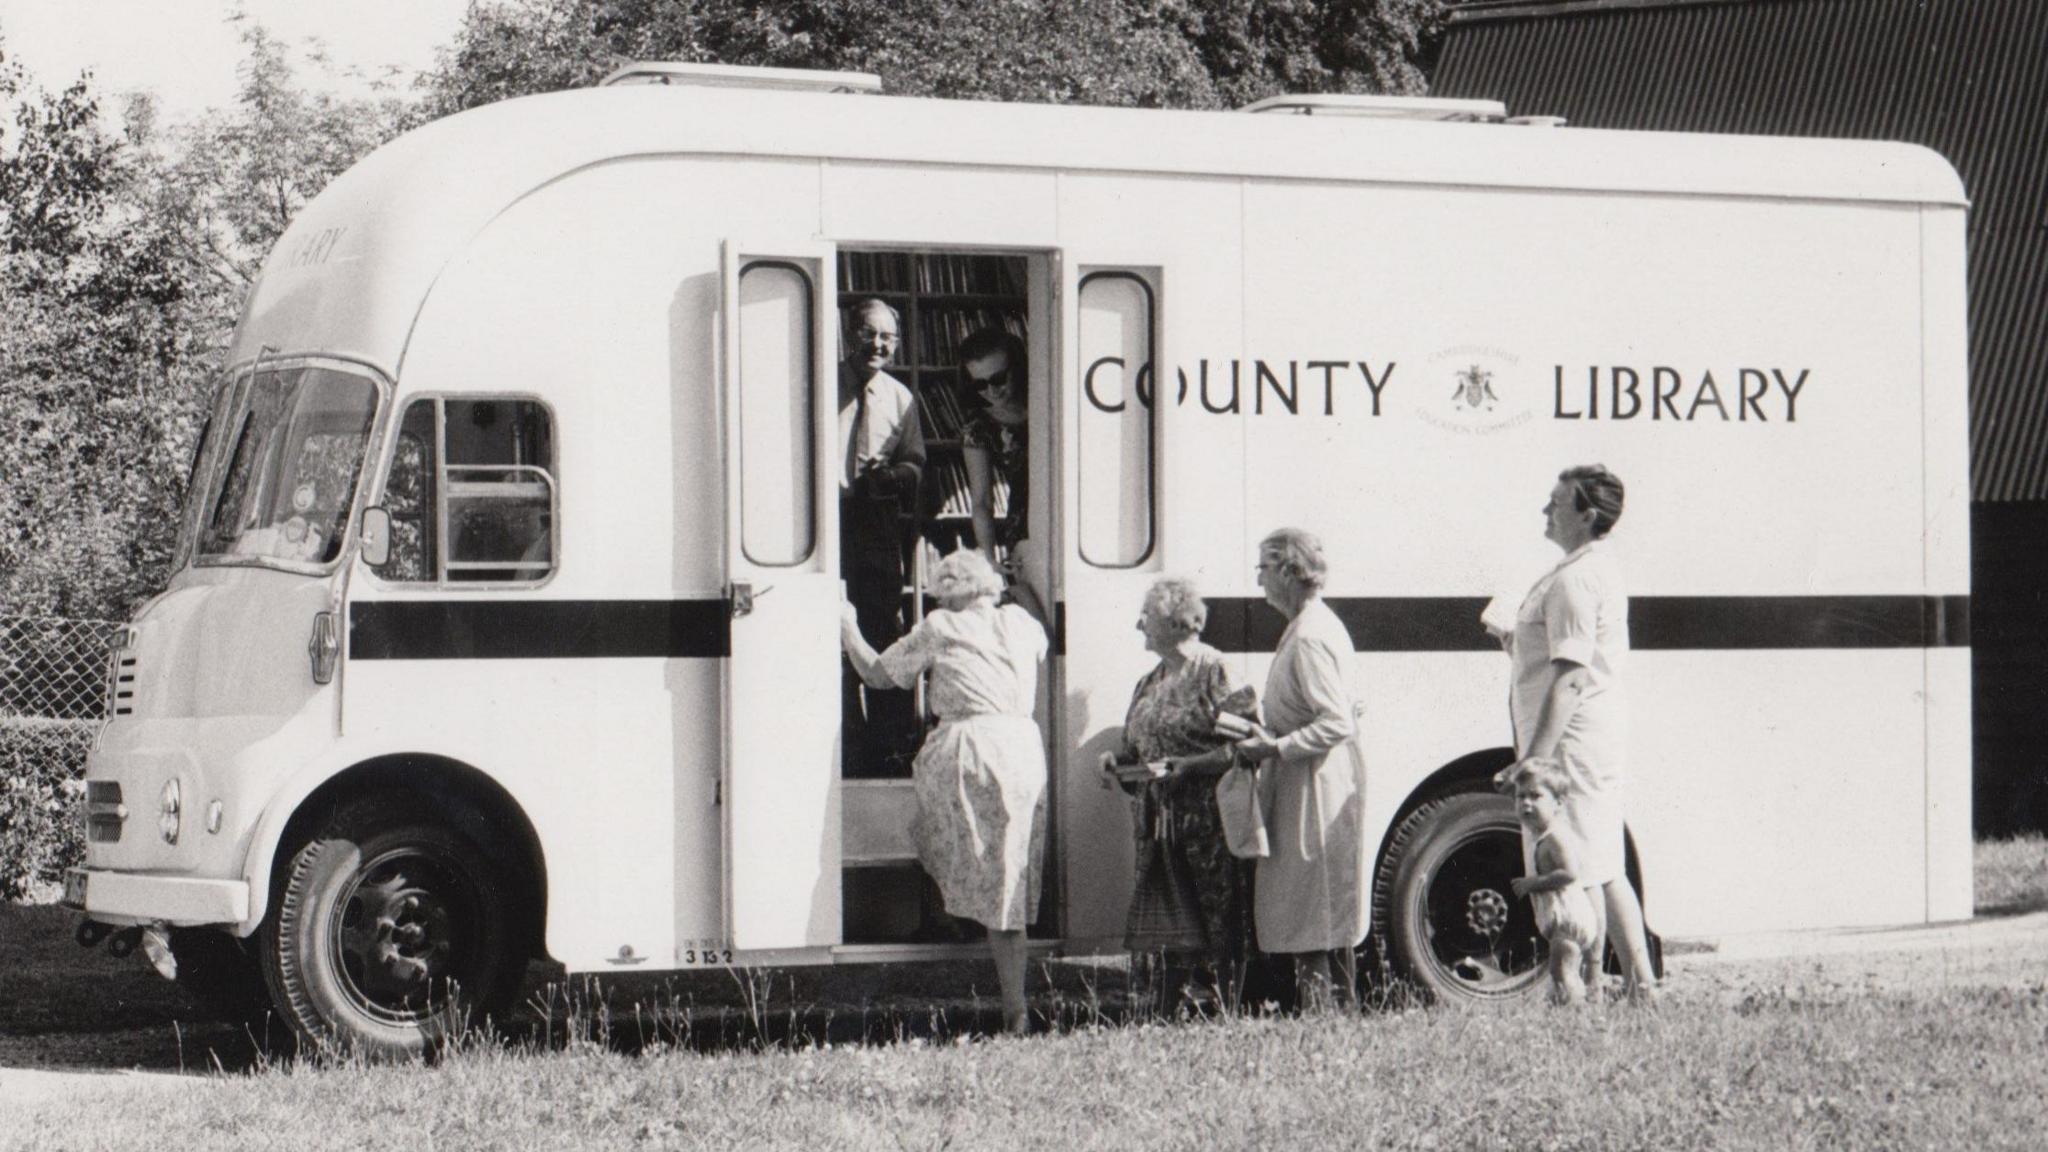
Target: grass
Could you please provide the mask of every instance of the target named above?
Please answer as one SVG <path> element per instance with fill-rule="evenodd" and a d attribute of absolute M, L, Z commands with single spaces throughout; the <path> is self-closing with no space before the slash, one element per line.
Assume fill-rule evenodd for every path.
<path fill-rule="evenodd" d="M 2048 838 L 2037 832 L 2024 834 L 2008 839 L 1978 841 L 1975 848 L 1975 908 L 1980 915 L 2009 915 L 2048 909 Z"/>
<path fill-rule="evenodd" d="M 184 1078 L 168 1089 L 107 1091 L 0 1115 L 0 1148 L 128 1148 L 155 1141 L 222 1149 L 625 1148 L 1243 1148 L 1276 1146 L 1505 1149 L 2035 1147 L 2048 1079 L 2048 984 L 2039 960 L 2048 931 L 2011 919 L 1971 948 L 1866 949 L 1797 959 L 1740 961 L 1708 954 L 1675 956 L 1665 1003 L 1647 1012 L 1612 1003 L 1574 1014 L 1531 1004 L 1486 1011 L 1431 1009 L 1309 1019 L 1269 1017 L 1115 1025 L 1104 971 L 1063 964 L 1039 1002 L 1062 1020 L 1058 1033 L 1021 1040 L 968 1041 L 951 1033 L 969 1019 L 986 966 L 871 972 L 857 990 L 855 1035 L 895 1042 L 842 1044 L 820 1004 L 847 993 L 791 979 L 668 986 L 633 1011 L 624 1001 L 555 1003 L 572 1026 L 533 1027 L 515 1044 L 470 1039 L 433 1067 L 371 1067 L 346 1061 L 251 1062 L 249 1074 Z M 1978 846 L 1978 907 L 2009 916 L 2048 908 L 2048 841 L 2039 836 Z M 121 984 L 111 997 L 46 985 L 51 1017 L 97 1011 L 129 1027 L 183 1012 L 159 981 L 153 994 Z M 0 931 L 0 980 L 12 990 L 20 961 L 49 962 Z M 0 1034 L 41 1018 L 0 991 Z M 932 1011 L 933 995 L 954 1005 L 952 1015 Z"/>
<path fill-rule="evenodd" d="M 1738 996 L 1675 995 L 1660 1010 L 1566 1013 L 1535 1006 L 1500 1012 L 1414 1011 L 1365 1018 L 1267 1019 L 1101 1028 L 1019 1041 L 816 1048 L 714 1055 L 660 1049 L 629 1057 L 589 1043 L 544 1055 L 473 1045 L 433 1069 L 295 1065 L 244 1078 L 43 1108 L 37 1128 L 0 1147 L 126 1148 L 164 1132 L 213 1148 L 288 1149 L 654 1147 L 842 1148 L 1359 1147 L 1468 1148 L 2021 1147 L 2032 1143 L 2045 1078 L 2039 1047 L 2048 1022 L 2048 991 L 2037 985 L 2018 992 L 1977 988 L 1934 997 L 1793 986 Z"/>

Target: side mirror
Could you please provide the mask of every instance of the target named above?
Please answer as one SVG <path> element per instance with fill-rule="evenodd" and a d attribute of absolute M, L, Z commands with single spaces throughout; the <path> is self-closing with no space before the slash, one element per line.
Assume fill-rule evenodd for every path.
<path fill-rule="evenodd" d="M 390 559 L 391 521 L 389 511 L 381 506 L 373 506 L 366 509 L 363 516 L 361 536 L 361 554 L 365 563 L 373 568 L 382 567 Z"/>

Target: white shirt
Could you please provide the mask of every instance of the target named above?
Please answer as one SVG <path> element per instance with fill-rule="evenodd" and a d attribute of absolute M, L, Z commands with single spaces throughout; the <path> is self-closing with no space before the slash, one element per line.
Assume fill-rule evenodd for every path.
<path fill-rule="evenodd" d="M 848 392 L 840 405 L 838 428 L 843 454 L 840 484 L 842 490 L 850 489 L 863 458 L 878 458 L 885 462 L 890 459 L 902 437 L 907 417 L 911 416 L 915 397 L 907 386 L 885 371 L 878 371 L 864 384 L 865 402 L 863 406 L 858 394 Z M 842 365 L 843 372 L 856 370 Z M 860 426 L 855 428 L 857 414 Z"/>
<path fill-rule="evenodd" d="M 1588 686 L 1565 729 L 1566 759 L 1591 774 L 1584 783 L 1596 789 L 1619 783 L 1626 733 L 1626 711 L 1619 678 L 1628 648 L 1627 593 L 1617 561 L 1604 540 L 1594 540 L 1573 551 L 1533 586 L 1518 612 L 1508 651 L 1513 661 L 1511 710 L 1518 753 L 1527 756 L 1545 700 L 1559 674 L 1552 662 L 1561 659 L 1587 668 Z"/>

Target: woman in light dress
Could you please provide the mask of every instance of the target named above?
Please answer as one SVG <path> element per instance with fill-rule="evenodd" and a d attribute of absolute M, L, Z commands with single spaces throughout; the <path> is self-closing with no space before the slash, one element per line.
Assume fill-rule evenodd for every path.
<path fill-rule="evenodd" d="M 1534 585 L 1521 605 L 1512 632 L 1502 638 L 1513 665 L 1510 705 L 1518 755 L 1524 760 L 1556 760 L 1571 783 L 1560 816 L 1587 852 L 1577 877 L 1582 886 L 1599 889 L 1631 998 L 1649 998 L 1655 991 L 1640 903 L 1624 872 L 1625 844 L 1622 804 L 1627 712 L 1620 674 L 1628 647 L 1627 594 L 1618 563 L 1604 539 L 1622 514 L 1625 492 L 1621 480 L 1601 465 L 1569 468 L 1559 475 L 1544 509 L 1547 538 L 1567 553 L 1555 568 Z M 1507 787 L 1515 769 L 1510 767 L 1498 779 Z"/>
<path fill-rule="evenodd" d="M 1300 1003 L 1305 1010 L 1326 1007 L 1334 998 L 1348 1006 L 1356 999 L 1356 950 L 1369 930 L 1370 894 L 1367 847 L 1363 834 L 1364 768 L 1355 741 L 1353 645 L 1347 629 L 1321 597 L 1328 569 L 1320 540 L 1305 530 L 1284 528 L 1269 534 L 1259 547 L 1258 581 L 1268 603 L 1289 619 L 1267 677 L 1262 708 L 1266 731 L 1237 744 L 1241 752 L 1262 762 L 1258 791 L 1270 841 L 1270 855 L 1257 864 L 1254 901 L 1257 940 L 1262 952 L 1292 955 Z"/>
<path fill-rule="evenodd" d="M 1036 918 L 1045 838 L 1046 763 L 1041 735 L 1032 715 L 1039 667 L 1047 652 L 1047 634 L 1034 617 L 1016 605 L 996 605 L 1002 582 L 981 554 L 961 549 L 933 566 L 927 589 L 941 606 L 879 655 L 864 639 L 851 604 L 843 608 L 841 644 L 862 681 L 873 687 L 909 688 L 929 669 L 927 698 L 940 723 L 927 737 L 912 766 L 917 808 L 912 830 L 921 863 L 942 894 L 946 912 L 985 925 L 1000 987 L 1005 1030 L 1016 1033 L 1028 1028 L 1024 988 L 1026 928 Z"/>

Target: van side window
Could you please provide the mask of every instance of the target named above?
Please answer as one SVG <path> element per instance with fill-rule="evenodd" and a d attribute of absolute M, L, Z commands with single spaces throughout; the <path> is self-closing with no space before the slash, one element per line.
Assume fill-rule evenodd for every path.
<path fill-rule="evenodd" d="M 738 277 L 738 365 L 741 547 L 750 563 L 783 566 L 803 563 L 814 551 L 815 499 L 813 287 L 809 276 L 798 266 L 774 260 L 745 264 Z"/>
<path fill-rule="evenodd" d="M 532 583 L 544 579 L 554 570 L 556 494 L 551 418 L 545 406 L 528 399 L 430 399 L 415 400 L 401 423 L 384 498 L 392 520 L 392 558 L 378 571 L 386 580 L 406 582 L 483 583 Z"/>
<path fill-rule="evenodd" d="M 1154 495 L 1154 297 L 1150 279 L 1135 270 L 1083 270 L 1079 285 L 1078 341 L 1080 373 L 1077 490 L 1080 519 L 1078 542 L 1081 559 L 1097 567 L 1124 568 L 1139 565 L 1152 551 Z"/>
<path fill-rule="evenodd" d="M 430 582 L 438 580 L 437 485 L 438 403 L 432 400 L 417 400 L 408 407 L 400 428 L 383 500 L 392 522 L 390 559 L 378 572 L 387 580 L 407 582 Z"/>

